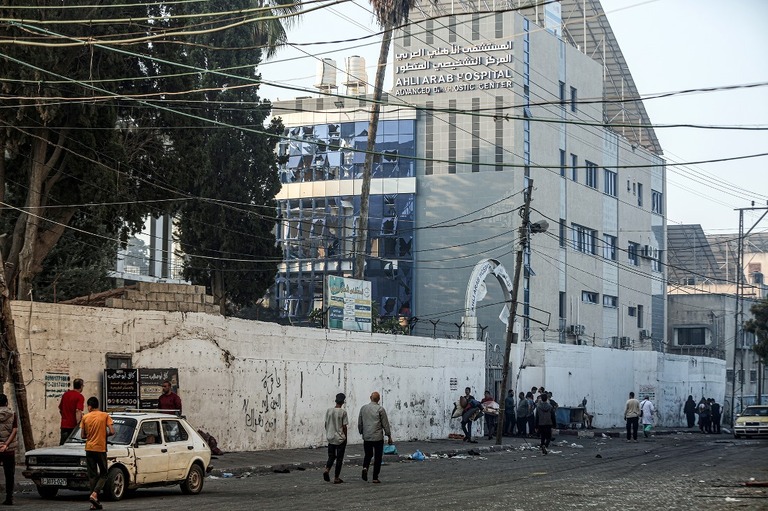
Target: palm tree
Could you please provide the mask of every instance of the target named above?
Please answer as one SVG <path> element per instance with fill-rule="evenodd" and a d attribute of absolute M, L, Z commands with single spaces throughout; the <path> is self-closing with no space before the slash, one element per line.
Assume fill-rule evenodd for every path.
<path fill-rule="evenodd" d="M 383 30 L 383 37 L 380 50 L 374 84 L 365 160 L 362 179 L 361 200 L 357 238 L 354 271 L 354 279 L 364 279 L 365 256 L 367 239 L 370 187 L 371 176 L 382 94 L 382 90 L 390 46 L 394 29 L 408 19 L 409 11 L 415 4 L 417 0 L 370 0 L 377 22 Z"/>
<path fill-rule="evenodd" d="M 262 50 L 266 60 L 274 57 L 278 49 L 287 43 L 287 37 L 286 28 L 290 27 L 297 19 L 301 14 L 301 4 L 293 0 L 255 0 L 254 4 L 259 7 L 270 7 L 272 14 L 264 13 L 264 19 L 254 26 L 254 35 L 258 43 L 263 46 Z"/>

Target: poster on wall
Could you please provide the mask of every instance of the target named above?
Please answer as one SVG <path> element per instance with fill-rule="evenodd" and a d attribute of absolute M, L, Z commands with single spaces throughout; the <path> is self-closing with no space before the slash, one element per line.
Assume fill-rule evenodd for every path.
<path fill-rule="evenodd" d="M 70 387 L 70 375 L 63 373 L 45 373 L 45 394 L 46 398 L 60 398 Z"/>
<path fill-rule="evenodd" d="M 328 328 L 355 331 L 371 332 L 372 323 L 371 304 L 371 283 L 367 281 L 330 275 L 326 279 L 324 298 L 327 311 Z"/>
<path fill-rule="evenodd" d="M 138 408 L 138 381 L 136 369 L 105 369 L 104 376 L 105 411 Z"/>
<path fill-rule="evenodd" d="M 138 370 L 139 394 L 139 407 L 142 409 L 158 409 L 158 398 L 161 394 L 163 381 L 168 380 L 171 384 L 172 390 L 175 394 L 178 390 L 178 369 L 174 368 L 143 368 Z"/>

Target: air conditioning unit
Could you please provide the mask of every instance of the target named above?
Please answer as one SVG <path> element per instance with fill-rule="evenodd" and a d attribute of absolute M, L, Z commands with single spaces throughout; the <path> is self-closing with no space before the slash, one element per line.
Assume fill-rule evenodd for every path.
<path fill-rule="evenodd" d="M 583 325 L 570 325 L 569 332 L 572 335 L 578 336 L 580 335 L 584 335 L 585 331 L 585 326 Z"/>
<path fill-rule="evenodd" d="M 651 338 L 651 333 L 649 330 L 645 329 L 641 330 L 640 330 L 639 334 L 641 339 L 647 339 Z"/>
<path fill-rule="evenodd" d="M 619 341 L 620 347 L 621 348 L 627 348 L 631 347 L 631 341 L 630 337 L 620 337 Z"/>
<path fill-rule="evenodd" d="M 619 342 L 619 338 L 618 336 L 614 336 L 612 337 L 611 338 L 611 347 L 614 348 L 619 348 L 620 346 Z"/>

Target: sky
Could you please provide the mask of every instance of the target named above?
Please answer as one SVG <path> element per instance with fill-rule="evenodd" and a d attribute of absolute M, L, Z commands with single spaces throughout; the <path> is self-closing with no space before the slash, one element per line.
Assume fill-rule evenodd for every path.
<path fill-rule="evenodd" d="M 641 96 L 694 89 L 764 83 L 768 84 L 768 0 L 728 0 L 727 5 L 721 0 L 602 0 L 603 7 Z M 696 124 L 716 126 L 749 126 L 767 128 L 759 131 L 678 128 L 656 128 L 667 163 L 682 163 L 727 158 L 768 152 L 768 90 L 767 86 L 678 95 L 645 101 L 645 107 L 653 124 Z M 275 101 L 310 95 L 306 91 L 285 89 L 285 86 L 312 89 L 316 79 L 318 58 L 331 57 L 343 68 L 345 58 L 354 55 L 365 56 L 369 82 L 373 81 L 380 40 L 377 36 L 354 42 L 331 44 L 327 42 L 369 36 L 379 31 L 366 1 L 357 0 L 306 14 L 288 30 L 289 47 L 279 50 L 275 57 L 259 66 L 263 79 L 280 85 L 261 87 L 262 97 Z M 768 156 L 740 160 L 693 165 L 669 166 L 667 170 L 667 215 L 669 224 L 701 224 L 706 233 L 738 232 L 739 213 L 735 208 L 768 207 Z M 762 211 L 744 211 L 745 231 L 754 225 L 754 232 L 768 232 L 768 216 L 758 222 Z M 392 86 L 391 72 L 385 80 L 385 90 Z"/>

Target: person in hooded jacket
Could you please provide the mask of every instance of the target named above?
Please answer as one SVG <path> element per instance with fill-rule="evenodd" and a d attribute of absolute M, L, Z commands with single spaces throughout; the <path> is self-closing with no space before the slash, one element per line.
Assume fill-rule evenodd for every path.
<path fill-rule="evenodd" d="M 683 411 L 686 417 L 687 421 L 688 428 L 692 428 L 695 424 L 695 418 L 697 406 L 691 394 L 689 395 L 687 400 L 685 403 Z"/>
<path fill-rule="evenodd" d="M 549 402 L 547 393 L 542 393 L 539 401 L 536 406 L 535 413 L 535 426 L 540 436 L 540 447 L 543 454 L 546 455 L 552 438 L 552 430 L 556 423 L 555 409 Z"/>

